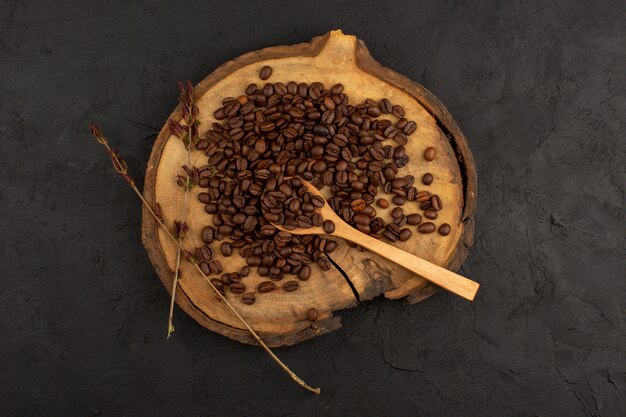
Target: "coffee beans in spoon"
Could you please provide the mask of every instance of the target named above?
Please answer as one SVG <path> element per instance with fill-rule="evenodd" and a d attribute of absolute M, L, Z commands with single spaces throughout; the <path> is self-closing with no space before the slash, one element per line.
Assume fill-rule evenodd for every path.
<path fill-rule="evenodd" d="M 342 84 L 327 86 L 319 83 L 280 82 L 251 84 L 242 89 L 242 96 L 223 98 L 221 107 L 214 111 L 215 122 L 196 146 L 207 157 L 207 163 L 199 168 L 198 185 L 204 189 L 198 196 L 213 221 L 203 229 L 202 239 L 208 247 L 218 240 L 222 255 L 237 255 L 245 259 L 247 265 L 270 282 L 280 281 L 287 276 L 307 281 L 311 273 L 311 266 L 327 269 L 331 266 L 326 254 L 336 249 L 336 241 L 318 236 L 298 236 L 276 229 L 271 223 L 280 224 L 286 229 L 322 226 L 330 233 L 332 228 L 315 210 L 321 203 L 292 177 L 301 177 L 327 193 L 329 206 L 345 221 L 362 232 L 393 242 L 409 240 L 415 232 L 429 233 L 429 227 L 418 229 L 423 214 L 416 213 L 417 209 L 437 212 L 443 209 L 443 203 L 430 186 L 428 191 L 418 190 L 413 175 L 399 175 L 399 170 L 410 162 L 404 146 L 417 128 L 415 122 L 406 119 L 404 109 L 385 98 L 376 101 L 369 99 L 362 103 L 352 103 Z M 405 212 L 388 223 L 385 212 L 401 205 Z M 261 81 L 266 81 L 273 75 L 269 66 L 260 72 Z M 428 159 L 436 154 L 428 149 Z M 290 289 L 299 287 L 289 283 Z"/>

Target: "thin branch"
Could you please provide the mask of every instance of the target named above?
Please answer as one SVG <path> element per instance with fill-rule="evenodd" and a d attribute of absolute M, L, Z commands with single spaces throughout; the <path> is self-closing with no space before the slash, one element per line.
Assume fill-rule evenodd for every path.
<path fill-rule="evenodd" d="M 113 150 L 109 147 L 108 142 L 97 126 L 91 123 L 90 128 L 97 141 L 102 144 L 106 148 L 115 169 L 127 182 L 146 208 L 154 218 L 158 227 L 165 231 L 167 236 L 176 244 L 179 240 L 170 232 L 166 226 L 161 212 L 158 203 L 155 210 L 151 207 L 137 187 L 133 179 L 127 174 L 128 168 L 126 162 Z M 251 335 L 276 363 L 301 387 L 317 395 L 321 392 L 320 388 L 311 387 L 307 384 L 284 364 L 271 350 L 248 324 L 227 299 L 214 285 L 210 280 L 203 272 L 190 254 L 185 259 L 191 263 L 218 296 L 244 326 Z"/>
<path fill-rule="evenodd" d="M 187 90 L 182 82 L 179 83 L 180 94 L 179 99 L 182 107 L 185 126 L 180 125 L 177 121 L 170 119 L 169 124 L 171 133 L 179 138 L 185 147 L 187 156 L 187 163 L 185 171 L 186 179 L 179 178 L 184 194 L 183 208 L 180 214 L 181 221 L 181 225 L 186 225 L 185 219 L 188 208 L 188 204 L 189 192 L 195 184 L 188 169 L 192 170 L 191 165 L 191 154 L 193 147 L 198 139 L 198 131 L 197 126 L 200 122 L 196 119 L 199 112 L 193 96 L 193 87 L 190 81 L 187 81 Z M 170 305 L 168 320 L 168 327 L 167 338 L 169 339 L 174 331 L 173 318 L 176 292 L 180 275 L 180 266 L 182 250 L 182 241 L 185 234 L 177 234 L 177 250 L 174 277 L 172 285 Z"/>

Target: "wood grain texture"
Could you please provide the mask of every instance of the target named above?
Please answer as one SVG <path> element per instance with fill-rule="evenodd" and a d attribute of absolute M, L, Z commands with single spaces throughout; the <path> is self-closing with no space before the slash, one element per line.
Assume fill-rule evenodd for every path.
<path fill-rule="evenodd" d="M 416 121 L 418 127 L 406 147 L 411 160 L 408 166 L 401 169 L 399 175 L 413 174 L 418 180 L 426 172 L 432 172 L 436 180 L 428 187 L 416 183 L 418 189 L 432 190 L 441 197 L 444 207 L 436 223 L 448 222 L 453 227 L 449 236 L 415 234 L 410 240 L 395 246 L 451 269 L 457 269 L 465 258 L 472 243 L 476 187 L 476 175 L 472 157 L 465 139 L 447 111 L 436 98 L 422 87 L 382 66 L 372 59 L 364 44 L 353 36 L 345 36 L 339 31 L 333 31 L 306 44 L 274 47 L 246 54 L 221 66 L 196 87 L 197 102 L 201 110 L 201 134 L 213 121 L 213 113 L 224 96 L 239 96 L 250 82 L 261 83 L 257 74 L 262 65 L 271 65 L 274 71 L 269 81 L 320 81 L 327 85 L 342 82 L 352 103 L 386 97 L 405 108 L 408 119 Z M 340 328 L 340 321 L 332 312 L 357 305 L 357 300 L 343 275 L 349 278 L 361 301 L 383 294 L 391 299 L 404 298 L 409 302 L 421 301 L 437 289 L 423 279 L 371 252 L 361 252 L 338 240 L 338 247 L 331 258 L 343 272 L 336 269 L 323 273 L 315 266 L 311 279 L 301 284 L 301 289 L 293 293 L 277 292 L 259 295 L 255 306 L 247 306 L 236 301 L 239 311 L 271 346 L 288 345 Z M 185 152 L 181 143 L 170 135 L 164 125 L 157 139 L 147 168 L 144 193 L 150 203 L 161 203 L 167 222 L 179 218 L 182 195 L 175 187 L 175 175 L 184 159 Z M 232 315 L 214 297 L 204 281 L 185 265 L 176 300 L 179 306 L 205 327 L 239 341 L 253 343 L 251 339 Z M 158 273 L 166 288 L 170 289 L 176 247 L 161 237 L 148 213 L 143 212 L 143 242 Z M 194 247 L 199 244 L 199 231 L 211 220 L 195 197 L 199 190 L 194 190 L 187 218 L 191 231 L 187 246 Z M 235 271 L 245 263 L 236 255 L 222 261 L 227 271 Z M 305 319 L 307 310 L 313 306 L 320 312 L 321 320 L 312 328 Z M 436 147 L 438 157 L 432 162 L 423 161 L 423 150 L 430 146 Z M 253 289 L 262 279 L 252 274 L 243 282 Z M 417 203 L 406 203 L 404 212 L 418 212 Z M 193 160 L 199 165 L 205 163 L 204 154 L 196 152 Z M 179 117 L 177 108 L 171 117 Z"/>

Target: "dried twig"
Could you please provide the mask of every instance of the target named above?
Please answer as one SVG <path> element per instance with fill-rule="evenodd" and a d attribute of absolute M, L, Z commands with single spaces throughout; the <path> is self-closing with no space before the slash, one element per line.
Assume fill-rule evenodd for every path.
<path fill-rule="evenodd" d="M 169 120 L 168 125 L 171 133 L 181 140 L 187 152 L 186 165 L 184 166 L 185 176 L 178 175 L 177 181 L 179 186 L 183 189 L 184 195 L 183 207 L 180 214 L 181 220 L 178 222 L 179 226 L 176 235 L 178 242 L 174 276 L 172 285 L 168 324 L 167 338 L 169 339 L 174 330 L 173 321 L 173 315 L 177 286 L 180 275 L 180 265 L 182 249 L 182 240 L 184 239 L 187 226 L 185 219 L 188 208 L 189 191 L 194 187 L 197 182 L 197 170 L 191 166 L 191 153 L 198 139 L 198 129 L 199 121 L 197 118 L 199 110 L 195 103 L 193 95 L 193 87 L 190 81 L 187 81 L 187 87 L 181 82 L 179 82 L 180 95 L 179 99 L 182 109 L 182 114 L 185 124 L 183 125 L 172 119 Z"/>
<path fill-rule="evenodd" d="M 153 210 L 151 206 L 145 199 L 137 187 L 134 181 L 128 174 L 128 167 L 125 161 L 118 155 L 117 151 L 111 149 L 106 138 L 95 124 L 91 123 L 90 129 L 96 140 L 106 148 L 116 172 L 122 176 L 130 186 L 150 213 L 154 218 L 157 224 L 173 242 L 178 243 L 179 241 L 167 227 L 163 219 L 163 216 L 158 202 Z M 299 385 L 303 388 L 315 394 L 320 394 L 321 390 L 318 388 L 312 387 L 307 384 L 284 364 L 271 350 L 248 324 L 227 299 L 214 285 L 210 280 L 203 272 L 191 254 L 186 252 L 186 260 L 191 263 L 218 296 L 244 326 L 251 335 L 279 366 Z"/>

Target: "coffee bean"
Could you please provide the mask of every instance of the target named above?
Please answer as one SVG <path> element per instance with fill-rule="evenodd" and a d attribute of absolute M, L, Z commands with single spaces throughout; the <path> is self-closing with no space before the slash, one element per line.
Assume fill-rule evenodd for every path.
<path fill-rule="evenodd" d="M 273 69 L 269 66 L 263 66 L 260 71 L 259 76 L 259 77 L 261 80 L 265 80 L 269 79 L 272 74 Z"/>
<path fill-rule="evenodd" d="M 450 232 L 451 230 L 451 226 L 447 223 L 441 224 L 438 230 L 439 234 L 443 236 L 447 236 Z"/>
<path fill-rule="evenodd" d="M 433 181 L 433 176 L 431 173 L 427 173 L 423 175 L 422 179 L 422 183 L 425 185 L 430 185 Z"/>
<path fill-rule="evenodd" d="M 432 195 L 430 198 L 430 202 L 433 209 L 437 211 L 440 211 L 442 208 L 442 203 L 440 197 L 437 195 Z"/>
<path fill-rule="evenodd" d="M 423 234 L 429 234 L 435 231 L 436 227 L 434 223 L 430 222 L 425 222 L 418 226 L 418 231 Z"/>
<path fill-rule="evenodd" d="M 414 213 L 407 216 L 407 223 L 410 225 L 415 226 L 420 224 L 422 220 L 422 216 L 420 214 Z"/>
<path fill-rule="evenodd" d="M 398 239 L 397 235 L 396 235 L 388 229 L 385 229 L 383 232 L 383 236 L 384 236 L 389 240 L 392 242 L 396 242 Z"/>
<path fill-rule="evenodd" d="M 400 206 L 405 204 L 405 200 L 403 197 L 399 196 L 395 195 L 392 200 L 394 204 Z"/>
<path fill-rule="evenodd" d="M 201 262 L 199 265 L 200 269 L 202 270 L 203 274 L 208 276 L 209 275 L 211 274 L 211 271 L 208 263 L 206 262 Z"/>
<path fill-rule="evenodd" d="M 300 271 L 298 274 L 298 278 L 303 281 L 307 281 L 310 277 L 311 273 L 311 269 L 309 265 L 304 265 L 300 270 Z"/>
<path fill-rule="evenodd" d="M 244 304 L 249 305 L 251 305 L 255 303 L 256 299 L 256 297 L 254 293 L 245 293 L 241 296 L 241 300 Z"/>
<path fill-rule="evenodd" d="M 403 216 L 403 209 L 400 207 L 395 207 L 391 212 L 391 214 L 392 218 L 397 219 Z"/>
<path fill-rule="evenodd" d="M 385 209 L 389 207 L 389 202 L 385 199 L 381 198 L 377 200 L 377 205 L 381 208 Z"/>
<path fill-rule="evenodd" d="M 326 234 L 332 234 L 335 230 L 335 225 L 333 221 L 331 220 L 325 220 L 323 223 L 323 229 Z"/>
<path fill-rule="evenodd" d="M 322 271 L 326 271 L 330 270 L 331 266 L 331 264 L 329 260 L 326 256 L 323 256 L 319 258 L 317 262 L 320 267 Z"/>
<path fill-rule="evenodd" d="M 435 159 L 436 152 L 435 148 L 431 147 L 428 147 L 424 152 L 424 159 L 428 161 L 431 161 Z"/>
<path fill-rule="evenodd" d="M 231 283 L 228 288 L 234 294 L 242 294 L 245 292 L 246 288 L 247 287 L 243 284 L 238 282 L 233 282 L 235 283 Z"/>
<path fill-rule="evenodd" d="M 232 248 L 231 243 L 227 242 L 223 242 L 220 247 L 221 252 L 223 256 L 228 257 L 232 255 Z"/>
<path fill-rule="evenodd" d="M 424 212 L 424 217 L 425 217 L 432 220 L 436 219 L 438 216 L 437 211 L 436 211 L 432 209 L 426 209 Z"/>
<path fill-rule="evenodd" d="M 365 209 L 367 205 L 363 199 L 356 199 L 351 202 L 351 209 L 356 212 L 359 212 Z"/>
<path fill-rule="evenodd" d="M 404 228 L 403 230 L 402 228 L 398 236 L 398 240 L 399 240 L 402 242 L 404 242 L 410 239 L 412 235 L 412 231 L 407 228 Z"/>
<path fill-rule="evenodd" d="M 416 201 L 421 203 L 424 202 L 429 201 L 431 196 L 430 192 L 426 191 L 420 191 L 416 196 Z"/>
<path fill-rule="evenodd" d="M 275 290 L 278 287 L 271 281 L 262 281 L 257 287 L 257 291 L 260 293 L 267 293 Z"/>
<path fill-rule="evenodd" d="M 261 257 L 257 255 L 252 255 L 254 256 L 251 256 L 246 259 L 247 263 L 248 266 L 253 267 L 257 267 L 261 265 Z"/>
<path fill-rule="evenodd" d="M 388 99 L 384 98 L 379 102 L 379 107 L 382 112 L 383 113 L 387 114 L 391 113 L 393 107 L 391 103 Z"/>
<path fill-rule="evenodd" d="M 249 275 L 250 271 L 250 267 L 248 266 L 243 266 L 240 270 L 239 274 L 243 277 L 247 277 Z"/>
<path fill-rule="evenodd" d="M 221 280 L 216 278 L 212 278 L 210 281 L 215 287 L 218 291 L 223 292 L 224 286 L 224 285 Z"/>
<path fill-rule="evenodd" d="M 207 244 L 211 244 L 214 240 L 215 234 L 215 230 L 212 226 L 207 226 L 203 228 L 202 233 L 202 241 Z"/>
<path fill-rule="evenodd" d="M 299 284 L 297 281 L 291 280 L 290 281 L 286 281 L 282 286 L 282 289 L 287 292 L 291 292 L 295 291 L 299 288 Z"/>
<path fill-rule="evenodd" d="M 248 95 L 253 95 L 257 90 L 257 85 L 253 83 L 247 86 L 245 92 Z"/>
<path fill-rule="evenodd" d="M 307 320 L 311 322 L 316 322 L 318 318 L 318 311 L 314 308 L 312 308 L 307 311 Z"/>
<path fill-rule="evenodd" d="M 211 273 L 219 275 L 220 274 L 223 272 L 223 268 L 220 262 L 216 260 L 213 260 L 208 263 L 208 265 L 211 272 Z"/>
<path fill-rule="evenodd" d="M 403 107 L 399 105 L 394 105 L 392 108 L 391 112 L 395 117 L 399 118 L 403 118 L 405 115 L 405 111 Z"/>

